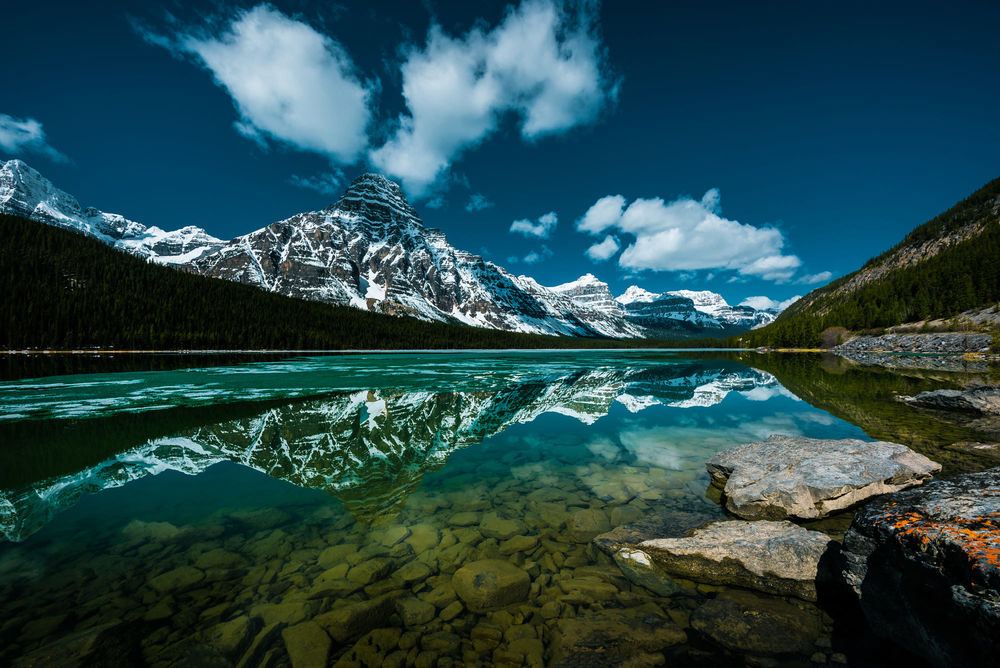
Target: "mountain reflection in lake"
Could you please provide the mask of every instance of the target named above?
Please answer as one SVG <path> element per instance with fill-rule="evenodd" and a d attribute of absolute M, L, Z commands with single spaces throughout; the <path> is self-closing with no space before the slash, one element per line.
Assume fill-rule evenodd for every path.
<path fill-rule="evenodd" d="M 1 383 L 0 529 L 9 542 L 0 548 L 0 663 L 21 657 L 40 664 L 55 655 L 95 659 L 115 651 L 136 662 L 268 663 L 282 666 L 307 644 L 333 661 L 407 663 L 558 660 L 573 621 L 584 617 L 661 618 L 682 629 L 704 597 L 724 594 L 722 587 L 691 588 L 685 595 L 663 598 L 630 583 L 591 541 L 596 534 L 653 514 L 674 516 L 683 528 L 724 516 L 718 504 L 707 498 L 704 462 L 720 449 L 780 433 L 833 438 L 866 438 L 863 430 L 795 397 L 772 374 L 734 361 L 643 354 L 553 354 L 305 358 L 210 369 L 72 376 Z M 526 602 L 482 614 L 465 609 L 451 587 L 451 576 L 461 565 L 482 559 L 507 560 L 530 574 L 533 583 Z M 689 641 L 637 646 L 608 641 L 621 656 L 739 657 L 740 651 L 712 644 L 688 629 Z M 830 646 L 830 620 L 814 606 L 796 602 L 800 623 L 788 631 Z M 760 596 L 761 605 L 791 605 Z"/>

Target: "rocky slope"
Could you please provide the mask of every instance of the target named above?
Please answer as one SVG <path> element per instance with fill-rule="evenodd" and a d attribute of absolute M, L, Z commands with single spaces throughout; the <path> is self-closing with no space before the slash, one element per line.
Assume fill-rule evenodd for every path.
<path fill-rule="evenodd" d="M 378 312 L 513 331 L 574 336 L 634 338 L 653 336 L 718 336 L 743 331 L 774 319 L 770 312 L 730 306 L 716 293 L 681 291 L 660 295 L 644 292 L 638 299 L 614 298 L 606 284 L 589 273 L 573 282 L 547 288 L 528 276 L 515 275 L 477 255 L 453 248 L 440 230 L 426 227 L 397 184 L 377 174 L 365 174 L 354 181 L 339 200 L 322 211 L 304 212 L 224 243 L 192 225 L 169 232 L 91 208 L 83 209 L 77 201 L 18 159 L 0 165 L 0 211 L 79 231 L 125 251 L 198 274 L 244 283 L 275 293 Z"/>

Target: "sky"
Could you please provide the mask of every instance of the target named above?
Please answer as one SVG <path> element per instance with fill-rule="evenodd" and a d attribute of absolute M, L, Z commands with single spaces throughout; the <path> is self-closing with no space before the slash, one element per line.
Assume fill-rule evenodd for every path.
<path fill-rule="evenodd" d="M 734 304 L 773 305 L 809 291 L 856 268 L 1000 173 L 1000 53 L 995 39 L 1000 3 L 990 2 L 574 2 L 344 2 L 79 3 L 34 1 L 4 8 L 5 66 L 0 77 L 0 158 L 21 158 L 87 205 L 167 229 L 194 224 L 224 239 L 333 203 L 357 175 L 376 170 L 400 182 L 426 225 L 442 229 L 452 244 L 551 286 L 593 272 L 618 294 L 633 283 L 652 291 L 713 290 Z"/>

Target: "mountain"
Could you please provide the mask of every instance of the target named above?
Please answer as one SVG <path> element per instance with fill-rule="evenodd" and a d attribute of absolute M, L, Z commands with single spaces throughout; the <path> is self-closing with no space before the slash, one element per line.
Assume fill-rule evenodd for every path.
<path fill-rule="evenodd" d="M 616 299 L 626 319 L 642 327 L 655 336 L 672 337 L 686 337 L 727 336 L 769 324 L 776 317 L 771 311 L 754 309 L 748 306 L 730 306 L 722 296 L 710 291 L 693 291 L 683 290 L 654 293 L 633 284 Z"/>
<path fill-rule="evenodd" d="M 92 208 L 82 208 L 77 199 L 57 188 L 38 172 L 20 160 L 15 159 L 0 164 L 0 212 L 24 217 L 87 234 L 122 250 L 168 265 L 182 265 L 223 245 L 222 241 L 213 237 L 200 228 L 189 226 L 168 232 L 156 227 L 147 227 L 118 214 L 108 213 Z"/>
<path fill-rule="evenodd" d="M 869 261 L 860 269 L 811 292 L 788 307 L 772 325 L 741 337 L 740 344 L 755 346 L 817 346 L 821 344 L 821 333 L 830 328 L 853 330 L 876 329 L 935 318 L 949 318 L 971 311 L 994 309 L 1000 301 L 1000 204 L 1000 181 L 998 177 L 940 215 L 914 229 L 897 245 Z"/>
<path fill-rule="evenodd" d="M 644 297 L 631 304 L 613 297 L 607 285 L 591 274 L 550 289 L 528 276 L 515 275 L 477 255 L 453 248 L 439 229 L 426 227 L 397 184 L 377 174 L 365 174 L 354 181 L 334 204 L 320 211 L 304 212 L 224 243 L 193 225 L 169 232 L 92 208 L 83 209 L 77 201 L 20 160 L 10 160 L 0 166 L 0 211 L 81 232 L 126 252 L 196 274 L 247 284 L 272 293 L 390 315 L 407 315 L 428 321 L 462 324 L 516 332 L 581 337 L 624 338 L 722 336 L 748 329 L 771 320 L 771 314 L 746 307 L 731 307 L 716 293 L 679 291 L 656 296 L 650 308 Z"/>

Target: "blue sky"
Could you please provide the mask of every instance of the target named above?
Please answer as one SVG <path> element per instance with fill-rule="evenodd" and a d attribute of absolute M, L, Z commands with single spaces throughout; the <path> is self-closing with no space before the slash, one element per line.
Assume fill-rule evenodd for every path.
<path fill-rule="evenodd" d="M 95 7 L 39 0 L 5 8 L 5 53 L 11 54 L 0 81 L 0 157 L 21 157 L 86 204 L 169 229 L 193 223 L 224 239 L 333 202 L 350 180 L 364 171 L 381 171 L 401 181 L 427 225 L 442 228 L 452 243 L 553 286 L 589 271 L 610 283 L 616 294 L 634 282 L 650 290 L 711 289 L 735 303 L 761 294 L 780 301 L 849 271 L 1000 173 L 1000 50 L 995 47 L 1000 4 L 988 2 L 646 3 L 569 4 L 546 0 L 505 3 L 166 3 L 158 7 L 111 1 Z"/>

